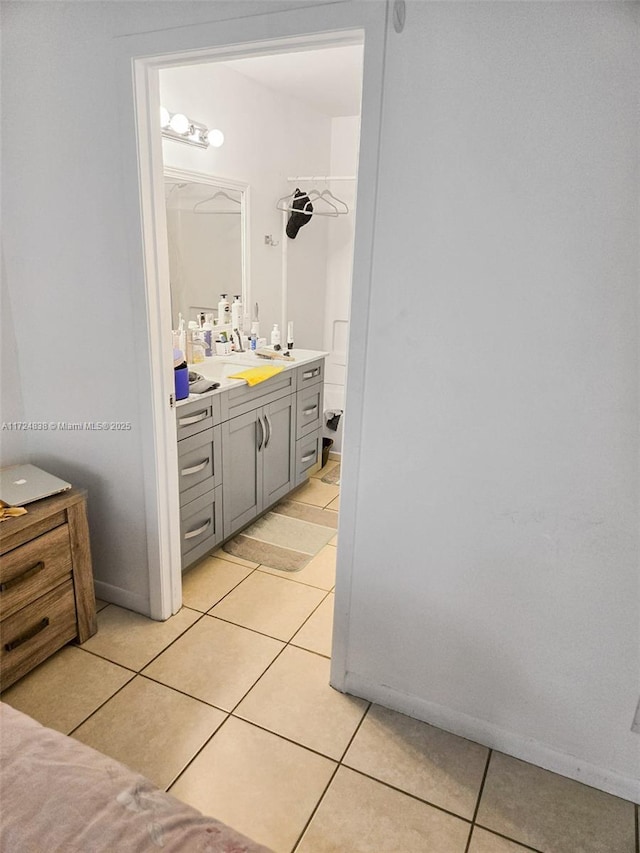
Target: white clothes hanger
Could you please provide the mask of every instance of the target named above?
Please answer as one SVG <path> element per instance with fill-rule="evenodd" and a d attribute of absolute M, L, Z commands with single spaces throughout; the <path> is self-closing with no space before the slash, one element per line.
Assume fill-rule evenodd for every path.
<path fill-rule="evenodd" d="M 335 203 L 343 206 L 344 210 L 340 210 L 337 208 L 339 215 L 343 215 L 349 213 L 349 208 L 347 204 L 342 200 L 337 197 L 327 188 L 320 193 L 320 197 L 329 203 L 335 202 Z M 329 201 L 330 198 L 333 201 Z M 336 206 L 334 203 L 332 206 Z"/>
<path fill-rule="evenodd" d="M 295 193 L 299 190 L 293 190 L 295 191 L 280 198 L 276 203 L 276 209 L 285 212 L 294 212 L 303 213 L 307 212 L 312 213 L 312 211 L 307 211 L 307 205 L 311 202 L 306 202 L 304 208 L 292 208 L 292 203 L 295 198 Z"/>
<path fill-rule="evenodd" d="M 221 196 L 236 204 L 240 205 L 241 201 L 232 197 L 225 192 L 221 190 L 210 197 L 201 201 L 196 203 L 193 208 L 193 212 L 199 214 L 212 214 L 210 213 L 239 215 L 242 212 L 239 210 L 222 210 L 198 211 L 197 208 Z"/>
<path fill-rule="evenodd" d="M 313 189 L 305 194 L 308 198 L 308 200 L 303 208 L 297 208 L 292 206 L 295 199 L 295 191 L 279 199 L 276 204 L 276 209 L 286 212 L 299 213 L 306 213 L 310 215 L 327 216 L 336 217 L 348 212 L 347 204 L 336 198 L 328 189 L 323 192 Z M 333 209 L 331 210 L 318 210 L 317 205 L 313 207 L 313 202 L 323 201 Z M 345 206 L 345 210 L 340 210 L 327 196 Z"/>

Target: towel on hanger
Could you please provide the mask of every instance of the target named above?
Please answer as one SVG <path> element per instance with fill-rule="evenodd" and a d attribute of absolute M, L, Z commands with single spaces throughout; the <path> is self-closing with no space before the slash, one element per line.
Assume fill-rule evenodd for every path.
<path fill-rule="evenodd" d="M 308 195 L 296 188 L 293 202 L 291 206 L 296 209 L 296 212 L 291 213 L 286 228 L 286 233 L 289 238 L 295 239 L 299 229 L 311 219 L 313 208 Z M 302 210 L 307 211 L 298 213 L 297 210 Z"/>

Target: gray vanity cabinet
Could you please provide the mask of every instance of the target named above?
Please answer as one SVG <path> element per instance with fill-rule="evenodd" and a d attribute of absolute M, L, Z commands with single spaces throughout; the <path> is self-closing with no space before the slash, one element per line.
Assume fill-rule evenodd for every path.
<path fill-rule="evenodd" d="M 187 568 L 226 539 L 233 535 L 307 479 L 310 470 L 321 458 L 324 367 L 324 358 L 293 369 L 288 369 L 255 386 L 235 385 L 224 391 L 182 404 L 176 410 L 178 442 L 182 568 Z"/>
<path fill-rule="evenodd" d="M 262 511 L 288 493 L 295 486 L 295 395 L 288 394 L 281 398 L 244 414 L 231 418 L 222 425 L 223 463 L 224 534 L 226 538 L 258 516 Z"/>

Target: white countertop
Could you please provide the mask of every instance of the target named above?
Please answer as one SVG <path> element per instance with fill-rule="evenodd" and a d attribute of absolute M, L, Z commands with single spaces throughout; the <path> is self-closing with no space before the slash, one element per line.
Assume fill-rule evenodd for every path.
<path fill-rule="evenodd" d="M 225 391 L 229 388 L 246 384 L 244 380 L 238 379 L 230 379 L 229 375 L 254 367 L 274 366 L 282 367 L 286 370 L 294 369 L 307 363 L 329 355 L 328 352 L 295 348 L 290 352 L 292 357 L 272 360 L 256 356 L 253 352 L 234 352 L 227 356 L 212 356 L 205 358 L 204 362 L 189 365 L 189 371 L 198 373 L 206 379 L 220 383 L 219 388 L 200 394 L 190 394 L 188 398 L 176 402 L 176 407 Z M 272 351 L 271 347 L 261 348 Z"/>

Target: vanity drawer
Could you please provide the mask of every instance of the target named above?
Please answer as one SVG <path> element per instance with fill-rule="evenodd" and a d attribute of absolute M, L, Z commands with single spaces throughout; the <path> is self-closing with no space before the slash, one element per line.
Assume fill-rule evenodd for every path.
<path fill-rule="evenodd" d="M 212 489 L 221 483 L 221 426 L 216 426 L 178 442 L 178 468 L 180 499 L 182 506 Z"/>
<path fill-rule="evenodd" d="M 268 379 L 253 386 L 244 385 L 230 388 L 224 396 L 222 416 L 223 420 L 230 419 L 247 413 L 257 408 L 275 401 L 288 394 L 294 393 L 296 389 L 296 369 L 285 368 L 282 372 Z"/>
<path fill-rule="evenodd" d="M 72 572 L 72 560 L 69 530 L 68 524 L 63 524 L 31 541 L 12 550 L 0 557 L 0 617 L 5 619 L 32 601 L 55 587 Z"/>
<path fill-rule="evenodd" d="M 323 383 L 319 383 L 306 387 L 297 394 L 297 431 L 296 436 L 298 439 L 320 428 L 322 423 L 323 403 Z"/>
<path fill-rule="evenodd" d="M 76 612 L 73 581 L 69 579 L 0 623 L 0 678 L 3 689 L 13 683 L 68 642 L 74 639 L 77 635 Z"/>
<path fill-rule="evenodd" d="M 180 513 L 181 549 L 183 570 L 189 565 L 215 547 L 222 539 L 222 486 L 218 486 L 213 490 L 192 501 L 181 508 Z"/>
<path fill-rule="evenodd" d="M 300 391 L 304 388 L 324 381 L 324 358 L 322 358 L 302 366 L 297 369 L 297 390 Z"/>
<path fill-rule="evenodd" d="M 295 442 L 296 444 L 296 454 L 295 485 L 298 485 L 307 479 L 307 472 L 317 464 L 321 460 L 322 444 L 322 437 L 319 430 Z"/>
<path fill-rule="evenodd" d="M 177 437 L 179 441 L 201 432 L 221 422 L 221 415 L 220 395 L 212 395 L 203 399 L 176 407 Z"/>

